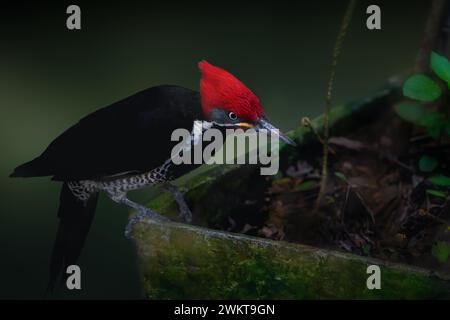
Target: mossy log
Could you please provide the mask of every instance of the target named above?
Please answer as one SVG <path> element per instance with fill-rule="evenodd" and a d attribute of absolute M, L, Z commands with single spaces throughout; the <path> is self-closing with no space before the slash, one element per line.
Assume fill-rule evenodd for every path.
<path fill-rule="evenodd" d="M 175 223 L 148 222 L 139 224 L 135 231 L 140 261 L 144 290 L 148 298 L 153 299 L 337 299 L 360 299 L 385 298 L 392 299 L 419 299 L 450 298 L 450 282 L 444 280 L 431 272 L 400 265 L 388 264 L 379 261 L 353 255 L 282 242 L 278 242 L 192 226 Z M 381 289 L 369 290 L 366 285 L 368 276 L 366 268 L 370 265 L 379 265 L 381 272 Z"/>
<path fill-rule="evenodd" d="M 342 298 L 363 299 L 380 298 L 395 299 L 450 298 L 450 280 L 446 276 L 404 265 L 393 264 L 364 257 L 295 244 L 252 237 L 210 229 L 215 220 L 237 209 L 235 198 L 254 191 L 265 180 L 257 173 L 258 167 L 246 165 L 223 165 L 219 166 L 204 166 L 195 172 L 181 179 L 178 184 L 194 213 L 194 225 L 187 225 L 173 222 L 143 221 L 134 226 L 133 234 L 136 244 L 143 288 L 148 299 L 327 299 Z M 391 106 L 400 96 L 397 88 L 389 88 L 379 92 L 368 99 L 333 108 L 330 117 L 331 133 L 338 134 L 349 132 L 368 122 Z M 160 193 L 151 200 L 148 206 L 170 217 L 176 217 L 177 206 L 168 193 Z M 368 276 L 367 267 L 374 264 L 381 267 L 381 289 L 368 290 L 366 283 Z M 316 138 L 310 129 L 301 127 L 289 134 L 303 148 Z M 281 163 L 290 157 L 290 149 L 282 146 L 280 151 Z M 322 116 L 312 122 L 317 133 L 322 131 Z"/>

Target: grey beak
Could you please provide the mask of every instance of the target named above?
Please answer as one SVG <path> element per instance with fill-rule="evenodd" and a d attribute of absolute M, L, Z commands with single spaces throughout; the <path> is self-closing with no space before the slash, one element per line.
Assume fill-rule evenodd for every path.
<path fill-rule="evenodd" d="M 264 117 L 263 117 L 258 120 L 256 125 L 255 126 L 256 130 L 261 129 L 265 129 L 269 131 L 278 135 L 279 139 L 288 144 L 296 147 L 296 143 L 275 127 Z"/>

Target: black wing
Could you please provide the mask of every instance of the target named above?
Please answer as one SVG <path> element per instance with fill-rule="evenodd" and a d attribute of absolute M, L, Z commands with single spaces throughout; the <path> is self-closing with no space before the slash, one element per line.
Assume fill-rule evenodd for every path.
<path fill-rule="evenodd" d="M 39 176 L 52 175 L 55 180 L 67 181 L 72 180 L 93 179 L 122 173 L 147 171 L 157 167 L 170 157 L 170 153 L 173 147 L 178 142 L 171 142 L 172 131 L 178 128 L 192 129 L 193 120 L 202 118 L 199 96 L 198 92 L 176 86 L 159 86 L 147 89 L 88 115 L 55 139 L 39 157 L 17 168 L 11 176 Z"/>

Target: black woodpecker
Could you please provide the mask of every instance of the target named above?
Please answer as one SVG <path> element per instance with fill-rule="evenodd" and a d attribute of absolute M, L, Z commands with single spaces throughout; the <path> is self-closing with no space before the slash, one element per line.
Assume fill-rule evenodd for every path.
<path fill-rule="evenodd" d="M 23 177 L 51 176 L 53 180 L 62 182 L 58 212 L 59 224 L 50 264 L 49 289 L 53 289 L 59 277 L 69 265 L 76 264 L 91 225 L 96 207 L 99 192 L 103 190 L 113 201 L 129 206 L 139 212 L 129 221 L 134 222 L 143 217 L 155 219 L 165 218 L 142 205 L 129 200 L 127 196 L 128 191 L 150 186 L 159 186 L 173 195 L 180 208 L 180 217 L 189 223 L 193 217 L 181 194 L 170 181 L 194 169 L 196 165 L 175 165 L 171 160 L 171 152 L 177 142 L 171 140 L 171 134 L 176 129 L 183 128 L 191 131 L 196 120 L 229 126 L 271 130 L 275 129 L 264 116 L 261 104 L 257 96 L 240 81 L 228 72 L 205 61 L 200 61 L 199 66 L 201 73 L 200 92 L 177 86 L 166 85 L 149 88 L 94 112 L 86 116 L 55 139 L 40 156 L 31 161 L 17 167 L 10 177 Z M 287 137 L 279 132 L 280 139 L 290 144 L 295 144 Z M 125 232 L 130 232 L 131 222 Z"/>

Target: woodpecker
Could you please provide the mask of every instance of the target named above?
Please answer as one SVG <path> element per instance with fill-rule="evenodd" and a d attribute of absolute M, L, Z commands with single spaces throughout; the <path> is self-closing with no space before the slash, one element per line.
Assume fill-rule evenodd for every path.
<path fill-rule="evenodd" d="M 166 219 L 158 213 L 130 200 L 126 195 L 129 191 L 151 186 L 157 186 L 172 194 L 178 204 L 181 218 L 190 223 L 192 218 L 192 214 L 181 193 L 170 181 L 194 169 L 195 165 L 175 165 L 171 160 L 171 151 L 177 142 L 171 141 L 171 135 L 174 130 L 181 128 L 192 130 L 194 122 L 198 120 L 228 126 L 275 130 L 264 115 L 262 106 L 257 96 L 239 80 L 230 73 L 203 60 L 198 65 L 201 73 L 200 92 L 173 85 L 163 85 L 146 89 L 88 115 L 53 140 L 43 153 L 35 159 L 17 167 L 10 177 L 23 177 L 51 176 L 53 180 L 62 182 L 58 212 L 59 222 L 56 238 L 50 261 L 49 290 L 53 288 L 66 267 L 77 263 L 95 213 L 99 192 L 104 192 L 114 201 L 135 209 L 138 213 L 131 218 L 126 230 L 128 235 L 132 224 L 143 217 L 154 219 Z M 285 143 L 296 144 L 283 134 L 276 131 Z"/>

